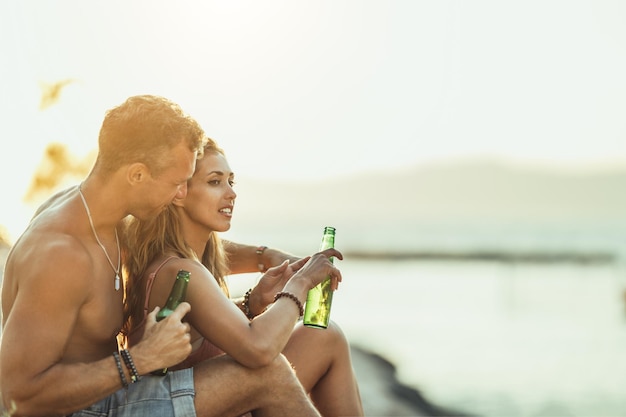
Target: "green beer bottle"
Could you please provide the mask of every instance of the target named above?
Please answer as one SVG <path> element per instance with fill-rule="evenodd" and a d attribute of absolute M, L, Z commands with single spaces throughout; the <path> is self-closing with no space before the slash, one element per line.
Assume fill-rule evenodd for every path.
<path fill-rule="evenodd" d="M 181 269 L 178 272 L 167 301 L 164 307 L 160 309 L 156 316 L 156 320 L 157 322 L 162 320 L 171 314 L 178 306 L 181 302 L 185 301 L 187 289 L 190 278 L 190 272 Z M 156 370 L 152 372 L 153 375 L 162 376 L 167 375 L 167 368 L 160 370 Z"/>
<path fill-rule="evenodd" d="M 324 329 L 328 327 L 333 294 L 331 286 L 331 279 L 329 275 L 324 281 L 308 291 L 304 315 L 303 318 L 303 324 L 310 327 L 322 328 Z M 320 247 L 320 251 L 334 247 L 335 231 L 335 227 L 325 227 L 322 241 Z M 332 263 L 333 259 L 331 256 L 330 260 Z"/>

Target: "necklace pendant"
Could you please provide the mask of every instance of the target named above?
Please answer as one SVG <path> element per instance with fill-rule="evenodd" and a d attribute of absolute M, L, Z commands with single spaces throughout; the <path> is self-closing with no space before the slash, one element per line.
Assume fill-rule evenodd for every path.
<path fill-rule="evenodd" d="M 115 289 L 117 292 L 120 288 L 120 279 L 119 274 L 116 274 L 114 284 Z"/>

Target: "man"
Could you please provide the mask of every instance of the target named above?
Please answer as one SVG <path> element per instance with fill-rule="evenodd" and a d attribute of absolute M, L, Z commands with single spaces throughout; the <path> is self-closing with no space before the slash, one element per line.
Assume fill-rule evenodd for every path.
<path fill-rule="evenodd" d="M 208 361 L 191 370 L 170 372 L 164 377 L 151 376 L 149 372 L 177 364 L 190 353 L 189 326 L 181 321 L 191 306 L 185 302 L 171 315 L 159 323 L 155 321 L 156 310 L 149 315 L 143 340 L 128 350 L 119 351 L 116 337 L 123 323 L 123 290 L 120 279 L 121 247 L 118 235 L 120 222 L 129 214 L 143 219 L 155 216 L 176 197 L 185 196 L 187 179 L 193 174 L 197 154 L 201 152 L 204 133 L 197 123 L 169 100 L 154 96 L 136 96 L 106 113 L 100 132 L 98 156 L 91 172 L 82 184 L 59 193 L 42 205 L 26 230 L 13 247 L 6 262 L 2 291 L 2 341 L 0 347 L 0 386 L 4 407 L 15 409 L 15 415 L 84 415 L 79 410 L 88 409 L 86 416 L 100 411 L 120 416 L 185 416 L 240 415 L 249 410 L 257 410 L 259 415 L 318 416 L 286 360 L 281 356 L 268 366 L 257 369 L 245 368 L 227 356 Z"/>

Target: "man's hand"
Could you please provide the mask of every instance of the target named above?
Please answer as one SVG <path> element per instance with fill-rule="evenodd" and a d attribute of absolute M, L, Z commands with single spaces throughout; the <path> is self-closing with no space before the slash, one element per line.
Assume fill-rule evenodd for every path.
<path fill-rule="evenodd" d="M 136 346 L 132 347 L 131 351 L 139 373 L 146 374 L 151 371 L 176 365 L 188 357 L 191 352 L 190 335 L 190 325 L 182 321 L 183 317 L 190 311 L 191 307 L 189 303 L 183 302 L 169 316 L 157 323 L 156 318 L 159 307 L 157 307 L 147 316 L 143 338 Z"/>
<path fill-rule="evenodd" d="M 289 261 L 290 265 L 294 264 L 302 260 L 302 258 L 283 251 L 278 249 L 273 248 L 269 248 L 264 251 L 263 258 L 264 265 L 267 267 L 277 266 L 281 265 L 284 261 Z M 304 262 L 300 266 L 304 265 Z"/>

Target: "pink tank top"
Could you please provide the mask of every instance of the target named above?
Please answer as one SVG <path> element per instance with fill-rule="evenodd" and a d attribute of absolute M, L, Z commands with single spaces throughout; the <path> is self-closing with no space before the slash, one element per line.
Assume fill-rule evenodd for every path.
<path fill-rule="evenodd" d="M 170 369 L 175 370 L 183 369 L 191 367 L 201 361 L 215 357 L 224 353 L 221 349 L 214 345 L 206 339 L 203 338 L 201 345 L 196 349 L 182 362 L 174 366 L 170 367 Z M 149 302 L 151 291 L 157 274 L 164 265 L 172 259 L 176 258 L 174 255 L 165 259 L 153 272 L 149 274 L 146 286 L 146 293 L 144 305 L 144 314 L 142 322 L 129 334 L 129 343 L 131 346 L 139 342 L 143 334 L 145 327 L 145 321 L 148 314 Z"/>

